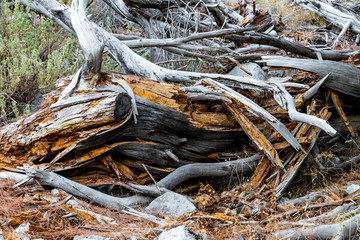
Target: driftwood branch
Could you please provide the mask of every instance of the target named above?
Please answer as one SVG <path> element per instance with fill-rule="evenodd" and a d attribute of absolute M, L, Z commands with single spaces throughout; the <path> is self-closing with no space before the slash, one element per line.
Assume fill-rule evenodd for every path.
<path fill-rule="evenodd" d="M 42 184 L 62 189 L 67 192 L 73 195 L 81 198 L 86 199 L 94 203 L 105 207 L 117 209 L 123 209 L 127 208 L 131 206 L 135 206 L 139 203 L 144 203 L 149 202 L 149 198 L 141 196 L 133 196 L 125 198 L 120 198 L 111 196 L 100 192 L 91 188 L 70 180 L 57 174 L 39 169 L 33 168 L 27 168 L 26 171 L 27 176 L 34 178 Z"/>
<path fill-rule="evenodd" d="M 172 190 L 181 183 L 185 181 L 193 178 L 204 177 L 222 177 L 227 176 L 235 172 L 239 173 L 243 173 L 254 170 L 260 158 L 259 154 L 254 156 L 247 158 L 230 161 L 226 162 L 212 163 L 205 163 L 189 164 L 178 168 L 162 179 L 158 182 L 156 186 L 143 186 L 132 184 L 128 185 L 134 190 L 154 196 L 158 196 L 159 194 L 158 188 L 164 191 L 164 189 L 168 190 Z"/>
<path fill-rule="evenodd" d="M 82 78 L 86 78 L 87 87 L 92 88 L 97 85 L 101 68 L 104 46 L 103 42 L 100 37 L 102 37 L 95 30 L 89 31 L 92 27 L 92 23 L 87 19 L 85 12 L 86 7 L 89 1 L 87 0 L 73 0 L 70 11 L 71 15 L 71 21 L 72 25 L 76 32 L 77 37 L 79 41 L 84 54 L 85 62 L 82 71 Z"/>
<path fill-rule="evenodd" d="M 340 223 L 334 224 L 322 225 L 314 227 L 306 227 L 290 229 L 282 230 L 277 232 L 273 234 L 273 237 L 277 239 L 336 239 L 351 239 L 359 229 L 360 223 L 360 215 L 357 215 L 349 219 Z"/>

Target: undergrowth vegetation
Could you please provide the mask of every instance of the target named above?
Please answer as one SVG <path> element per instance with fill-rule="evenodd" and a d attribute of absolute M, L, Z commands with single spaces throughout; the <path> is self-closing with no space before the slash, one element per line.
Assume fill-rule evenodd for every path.
<path fill-rule="evenodd" d="M 72 36 L 51 20 L 43 16 L 41 16 L 20 5 L 18 0 L 13 5 L 5 2 L 0 7 L 0 115 L 0 124 L 16 119 L 30 112 L 30 103 L 34 100 L 36 95 L 54 87 L 54 80 L 61 76 L 73 74 L 80 65 L 80 54 L 76 49 L 76 40 Z"/>
<path fill-rule="evenodd" d="M 314 14 L 313 12 L 303 9 L 300 11 L 296 9 L 292 1 L 284 0 L 258 0 L 256 2 L 263 11 L 268 11 L 274 19 L 272 19 L 276 22 L 280 22 L 290 27 L 295 27 L 299 25 L 312 23 L 311 24 L 320 26 L 325 24 L 325 21 Z"/>

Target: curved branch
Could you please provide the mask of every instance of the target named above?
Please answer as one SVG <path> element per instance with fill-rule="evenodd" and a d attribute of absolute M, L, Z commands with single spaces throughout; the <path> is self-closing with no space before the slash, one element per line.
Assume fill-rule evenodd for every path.
<path fill-rule="evenodd" d="M 134 184 L 128 184 L 132 189 L 137 191 L 141 193 L 145 193 L 152 196 L 159 196 L 159 189 L 163 191 L 171 190 L 183 182 L 190 179 L 201 177 L 222 177 L 227 176 L 233 173 L 234 171 L 243 173 L 248 172 L 254 170 L 260 158 L 260 155 L 256 154 L 251 157 L 242 159 L 225 162 L 213 163 L 203 163 L 189 164 L 178 168 L 157 183 L 157 185 L 149 186 L 142 186 Z"/>
<path fill-rule="evenodd" d="M 243 104 L 248 107 L 248 111 L 249 111 L 256 116 L 261 117 L 262 117 L 282 135 L 289 143 L 292 146 L 297 150 L 301 150 L 304 151 L 300 144 L 299 143 L 286 127 L 286 126 L 273 116 L 264 109 L 251 100 L 239 93 L 224 85 L 212 80 L 207 80 L 209 83 L 213 85 L 218 87 L 223 90 L 228 94 Z"/>
<path fill-rule="evenodd" d="M 294 98 L 288 93 L 283 85 L 277 83 L 273 83 L 279 86 L 280 91 L 281 91 L 279 95 L 275 95 L 275 99 L 283 109 L 288 111 L 289 116 L 291 120 L 296 121 L 307 123 L 314 126 L 318 127 L 323 130 L 328 134 L 334 136 L 337 132 L 337 131 L 323 119 L 310 115 L 298 112 L 296 109 L 296 106 Z"/>

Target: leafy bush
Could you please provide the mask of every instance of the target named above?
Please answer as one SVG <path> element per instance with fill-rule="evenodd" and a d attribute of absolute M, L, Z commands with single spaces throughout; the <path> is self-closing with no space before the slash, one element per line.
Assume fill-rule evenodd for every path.
<path fill-rule="evenodd" d="M 26 9 L 16 0 L 12 7 L 5 1 L 0 10 L 0 67 L 0 123 L 9 121 L 29 112 L 29 103 L 34 100 L 36 94 L 42 93 L 54 87 L 54 80 L 61 76 L 73 74 L 80 65 L 79 58 L 74 52 L 76 52 L 76 39 L 66 32 L 59 26 L 51 20 L 32 12 L 27 7 Z"/>

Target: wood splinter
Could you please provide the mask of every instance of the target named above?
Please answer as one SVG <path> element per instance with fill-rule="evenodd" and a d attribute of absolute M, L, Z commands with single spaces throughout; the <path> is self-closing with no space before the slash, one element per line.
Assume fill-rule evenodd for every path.
<path fill-rule="evenodd" d="M 341 100 L 338 94 L 333 91 L 331 91 L 331 98 L 333 102 L 337 112 L 340 116 L 342 120 L 347 128 L 352 138 L 355 138 L 356 136 L 356 135 L 352 126 L 342 107 Z"/>

